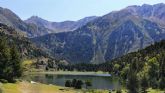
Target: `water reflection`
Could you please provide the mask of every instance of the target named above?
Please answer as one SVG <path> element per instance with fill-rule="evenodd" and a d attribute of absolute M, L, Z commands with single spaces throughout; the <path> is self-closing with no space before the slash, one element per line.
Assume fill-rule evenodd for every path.
<path fill-rule="evenodd" d="M 65 82 L 66 80 L 79 79 L 83 81 L 90 80 L 92 83 L 92 87 L 90 88 L 99 89 L 119 89 L 121 86 L 119 82 L 119 79 L 114 77 L 103 75 L 104 76 L 94 75 L 96 76 L 92 75 L 93 76 L 85 75 L 65 75 L 49 74 L 40 74 L 36 75 L 30 75 L 24 76 L 25 81 L 26 80 L 29 80 L 38 82 L 48 84 L 53 84 L 61 86 L 65 86 Z M 85 88 L 85 84 L 83 87 Z"/>

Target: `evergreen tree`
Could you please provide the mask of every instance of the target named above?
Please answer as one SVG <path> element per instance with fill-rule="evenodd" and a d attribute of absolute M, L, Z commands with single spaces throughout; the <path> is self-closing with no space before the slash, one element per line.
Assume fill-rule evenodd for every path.
<path fill-rule="evenodd" d="M 5 79 L 9 77 L 8 75 L 12 73 L 12 67 L 11 69 L 9 65 L 10 63 L 10 50 L 7 43 L 6 38 L 2 37 L 0 40 L 0 77 L 1 79 Z"/>
<path fill-rule="evenodd" d="M 165 52 L 164 52 L 159 56 L 161 56 L 160 59 L 161 59 L 160 62 L 160 70 L 159 72 L 160 76 L 159 74 L 160 78 L 159 83 L 159 88 L 161 89 L 165 89 Z"/>
<path fill-rule="evenodd" d="M 158 61 L 156 57 L 154 57 L 148 60 L 149 68 L 148 75 L 149 73 L 149 78 L 150 86 L 154 88 L 158 88 L 158 80 L 159 70 L 159 66 Z"/>
<path fill-rule="evenodd" d="M 78 80 L 74 79 L 73 78 L 71 86 L 74 87 L 76 86 L 77 81 Z"/>
<path fill-rule="evenodd" d="M 81 89 L 83 84 L 84 83 L 80 80 L 77 80 L 75 88 L 77 89 Z"/>
<path fill-rule="evenodd" d="M 69 80 L 68 79 L 65 83 L 65 87 L 71 87 L 71 81 Z"/>
<path fill-rule="evenodd" d="M 22 73 L 21 64 L 21 62 L 19 54 L 15 46 L 14 47 L 14 43 L 13 46 L 10 48 L 9 49 L 8 43 L 6 38 L 2 37 L 0 40 L 0 79 L 5 79 L 9 81 L 9 82 L 13 82 L 15 78 L 20 77 Z"/>
<path fill-rule="evenodd" d="M 145 74 L 142 78 L 141 82 L 142 92 L 143 93 L 147 93 L 147 91 L 146 91 L 149 86 L 148 84 L 148 80 Z"/>
<path fill-rule="evenodd" d="M 165 77 L 162 77 L 160 80 L 159 85 L 160 90 L 161 89 L 165 89 Z"/>
<path fill-rule="evenodd" d="M 137 66 L 136 62 L 134 62 L 132 63 L 131 64 L 128 76 L 127 88 L 129 92 L 130 93 L 139 93 L 139 81 L 137 75 L 137 70 L 136 72 L 137 68 L 133 68 Z"/>
<path fill-rule="evenodd" d="M 11 66 L 13 69 L 13 73 L 11 77 L 13 78 L 13 79 L 21 76 L 22 74 L 22 68 L 20 56 L 18 51 L 15 45 L 13 43 L 13 45 L 10 51 L 11 55 L 11 59 L 10 62 L 12 66 Z"/>
<path fill-rule="evenodd" d="M 136 73 L 130 73 L 128 77 L 127 88 L 129 91 L 129 93 L 139 93 L 139 83 Z"/>

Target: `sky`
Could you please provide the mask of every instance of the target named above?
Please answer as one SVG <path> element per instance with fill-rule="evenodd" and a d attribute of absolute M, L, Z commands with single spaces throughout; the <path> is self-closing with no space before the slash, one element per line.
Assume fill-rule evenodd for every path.
<path fill-rule="evenodd" d="M 136 5 L 149 4 L 153 5 L 154 4 L 161 3 L 165 3 L 165 0 L 0 0 L 0 7 L 7 8 L 11 10 L 15 13 L 22 19 L 24 20 L 32 16 L 38 16 L 42 18 L 50 21 L 59 22 L 67 20 L 71 20 L 75 21 L 88 16 L 101 16 L 111 12 L 112 11 L 116 11 L 131 5 Z"/>

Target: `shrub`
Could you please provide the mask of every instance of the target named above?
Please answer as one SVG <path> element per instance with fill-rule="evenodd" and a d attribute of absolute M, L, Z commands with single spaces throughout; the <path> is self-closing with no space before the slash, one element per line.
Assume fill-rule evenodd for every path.
<path fill-rule="evenodd" d="M 116 93 L 122 93 L 122 91 L 121 90 L 117 90 Z"/>
<path fill-rule="evenodd" d="M 78 80 L 76 84 L 75 89 L 81 89 L 83 84 L 84 83 L 80 80 Z"/>
<path fill-rule="evenodd" d="M 77 81 L 78 80 L 74 79 L 73 78 L 71 86 L 74 87 L 76 86 Z"/>
<path fill-rule="evenodd" d="M 0 79 L 0 82 L 3 83 L 8 83 L 8 81 L 4 79 Z"/>
<path fill-rule="evenodd" d="M 71 81 L 69 80 L 68 79 L 65 83 L 65 87 L 71 87 Z"/>
<path fill-rule="evenodd" d="M 91 87 L 89 86 L 93 86 L 92 85 L 91 81 L 87 80 L 88 81 L 85 81 L 86 88 Z"/>

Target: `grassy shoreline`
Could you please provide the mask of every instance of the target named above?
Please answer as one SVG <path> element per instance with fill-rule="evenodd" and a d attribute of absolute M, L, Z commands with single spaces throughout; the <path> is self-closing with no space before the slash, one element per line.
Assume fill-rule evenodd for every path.
<path fill-rule="evenodd" d="M 55 85 L 49 85 L 38 83 L 33 84 L 29 82 L 25 81 L 21 82 L 15 83 L 8 83 L 2 84 L 2 93 L 76 93 L 76 90 L 75 90 L 71 88 L 67 88 Z"/>
<path fill-rule="evenodd" d="M 0 83 L 0 89 L 1 89 L 0 93 L 116 93 L 116 90 L 110 92 L 110 90 L 98 89 L 79 89 L 79 90 L 77 89 L 64 87 L 56 85 L 48 84 L 37 83 L 33 83 L 26 81 L 20 81 L 22 82 L 12 83 Z M 70 71 L 43 71 L 41 72 L 26 72 L 26 74 L 59 74 L 76 75 L 92 75 L 90 74 L 94 75 L 105 74 L 110 74 L 107 72 L 86 72 Z M 153 89 L 149 88 L 147 91 L 149 92 L 147 93 L 164 93 L 165 91 L 165 90 Z M 122 93 L 127 93 L 127 90 L 124 88 L 121 89 Z"/>
<path fill-rule="evenodd" d="M 109 90 L 105 90 L 93 89 L 85 90 L 87 89 L 78 89 L 80 90 L 76 89 L 63 87 L 55 85 L 49 85 L 38 83 L 33 84 L 29 82 L 25 81 L 20 82 L 14 83 L 9 83 L 1 84 L 1 86 L 0 86 L 2 90 L 2 92 L 0 92 L 1 93 L 109 93 Z M 149 92 L 147 93 L 164 93 L 163 89 L 162 91 L 158 89 L 153 89 L 149 88 L 147 91 Z M 125 91 L 127 91 L 126 89 L 122 89 L 122 93 L 128 93 Z M 111 93 L 116 93 L 116 91 L 112 91 Z"/>
<path fill-rule="evenodd" d="M 23 82 L 11 83 L 0 84 L 2 85 L 0 86 L 2 90 L 2 92 L 0 92 L 1 93 L 109 93 L 108 90 L 96 90 L 98 89 L 94 90 L 78 89 L 76 89 L 64 87 L 59 86 L 55 85 L 50 85 L 38 83 L 33 84 L 29 82 L 25 81 L 21 81 Z"/>

